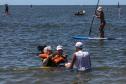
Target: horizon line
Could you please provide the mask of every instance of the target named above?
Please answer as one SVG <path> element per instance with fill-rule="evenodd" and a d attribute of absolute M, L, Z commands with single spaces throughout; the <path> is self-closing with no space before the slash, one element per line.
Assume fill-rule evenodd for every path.
<path fill-rule="evenodd" d="M 79 5 L 74 5 L 70 4 L 62 5 L 64 4 L 58 5 L 59 4 L 53 5 L 54 4 L 50 5 L 52 4 L 46 6 L 81 6 Z M 24 6 L 29 5 L 33 5 L 38 6 L 36 5 L 40 6 L 40 4 L 10 4 L 11 5 L 26 5 Z M 109 6 L 113 5 L 114 6 L 118 6 L 115 4 L 110 4 L 112 5 L 108 4 L 106 4 L 102 6 Z M 89 4 L 92 6 L 96 6 L 97 5 Z M 6 5 L 4 4 L 0 4 L 0 6 Z M 80 5 L 83 6 L 89 6 L 87 5 Z M 122 6 L 126 6 L 126 5 L 119 5 Z M 42 5 L 45 6 L 47 5 Z M 101 5 L 100 4 L 100 6 L 101 6 Z M 9 5 L 9 4 L 8 4 L 8 5 Z"/>

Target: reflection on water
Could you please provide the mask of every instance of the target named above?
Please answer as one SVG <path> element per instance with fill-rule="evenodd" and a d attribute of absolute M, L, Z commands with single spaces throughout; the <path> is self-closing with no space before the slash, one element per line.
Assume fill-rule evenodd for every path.
<path fill-rule="evenodd" d="M 11 16 L 3 16 L 2 14 L 3 6 L 0 6 L 0 19 L 1 17 L 0 24 L 0 84 L 27 84 L 25 83 L 34 84 L 90 84 L 126 84 L 126 67 L 125 69 L 126 64 L 125 59 L 126 53 L 126 49 L 125 42 L 126 44 L 126 39 L 114 40 L 83 40 L 84 44 L 84 50 L 91 52 L 92 67 L 93 67 L 92 71 L 87 73 L 83 72 L 72 71 L 63 69 L 59 69 L 55 68 L 56 69 L 41 68 L 41 61 L 37 55 L 38 51 L 36 46 L 46 44 L 52 45 L 54 52 L 57 45 L 60 44 L 64 46 L 64 50 L 68 55 L 71 60 L 72 53 L 76 50 L 75 49 L 74 45 L 77 40 L 71 38 L 72 36 L 77 35 L 83 35 L 87 36 L 89 31 L 90 24 L 92 19 L 93 12 L 95 7 L 93 6 L 86 6 L 84 7 L 86 11 L 86 15 L 81 17 L 75 17 L 72 12 L 78 10 L 78 6 L 33 6 L 31 9 L 27 6 L 11 6 Z M 105 29 L 105 36 L 107 37 L 120 38 L 118 37 L 124 38 L 126 37 L 125 28 L 126 26 L 125 21 L 126 23 L 125 12 L 126 14 L 125 6 L 122 6 L 122 14 L 119 20 L 118 16 L 116 6 L 105 6 L 105 14 L 107 23 Z M 99 21 L 95 18 L 92 30 L 92 37 L 98 37 L 98 31 Z"/>

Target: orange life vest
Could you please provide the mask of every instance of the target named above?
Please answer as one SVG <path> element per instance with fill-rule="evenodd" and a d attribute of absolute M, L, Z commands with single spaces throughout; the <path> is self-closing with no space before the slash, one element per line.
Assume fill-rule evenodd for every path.
<path fill-rule="evenodd" d="M 66 59 L 62 56 L 57 55 L 53 57 L 52 60 L 53 62 L 57 64 L 58 63 L 66 61 L 64 60 Z"/>
<path fill-rule="evenodd" d="M 40 54 L 39 57 L 43 59 L 44 59 L 48 58 L 48 54 Z"/>

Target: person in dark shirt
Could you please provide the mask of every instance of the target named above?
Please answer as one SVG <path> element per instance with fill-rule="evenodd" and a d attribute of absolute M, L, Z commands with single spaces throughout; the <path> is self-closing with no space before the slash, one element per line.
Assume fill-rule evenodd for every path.
<path fill-rule="evenodd" d="M 9 15 L 9 8 L 8 4 L 5 4 L 5 14 L 8 15 Z"/>

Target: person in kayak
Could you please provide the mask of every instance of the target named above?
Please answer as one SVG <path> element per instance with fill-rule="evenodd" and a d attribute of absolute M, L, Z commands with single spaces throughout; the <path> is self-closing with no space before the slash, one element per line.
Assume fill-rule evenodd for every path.
<path fill-rule="evenodd" d="M 97 10 L 95 14 L 96 17 L 100 19 L 100 25 L 99 29 L 100 33 L 100 38 L 104 38 L 104 28 L 106 24 L 106 22 L 104 16 L 103 8 L 100 6 L 97 8 Z"/>
<path fill-rule="evenodd" d="M 76 49 L 75 53 L 73 55 L 71 63 L 66 63 L 65 65 L 66 67 L 71 69 L 74 68 L 80 71 L 92 70 L 91 69 L 91 62 L 89 52 L 81 50 L 83 49 L 83 43 L 81 42 L 77 42 L 75 45 Z"/>

